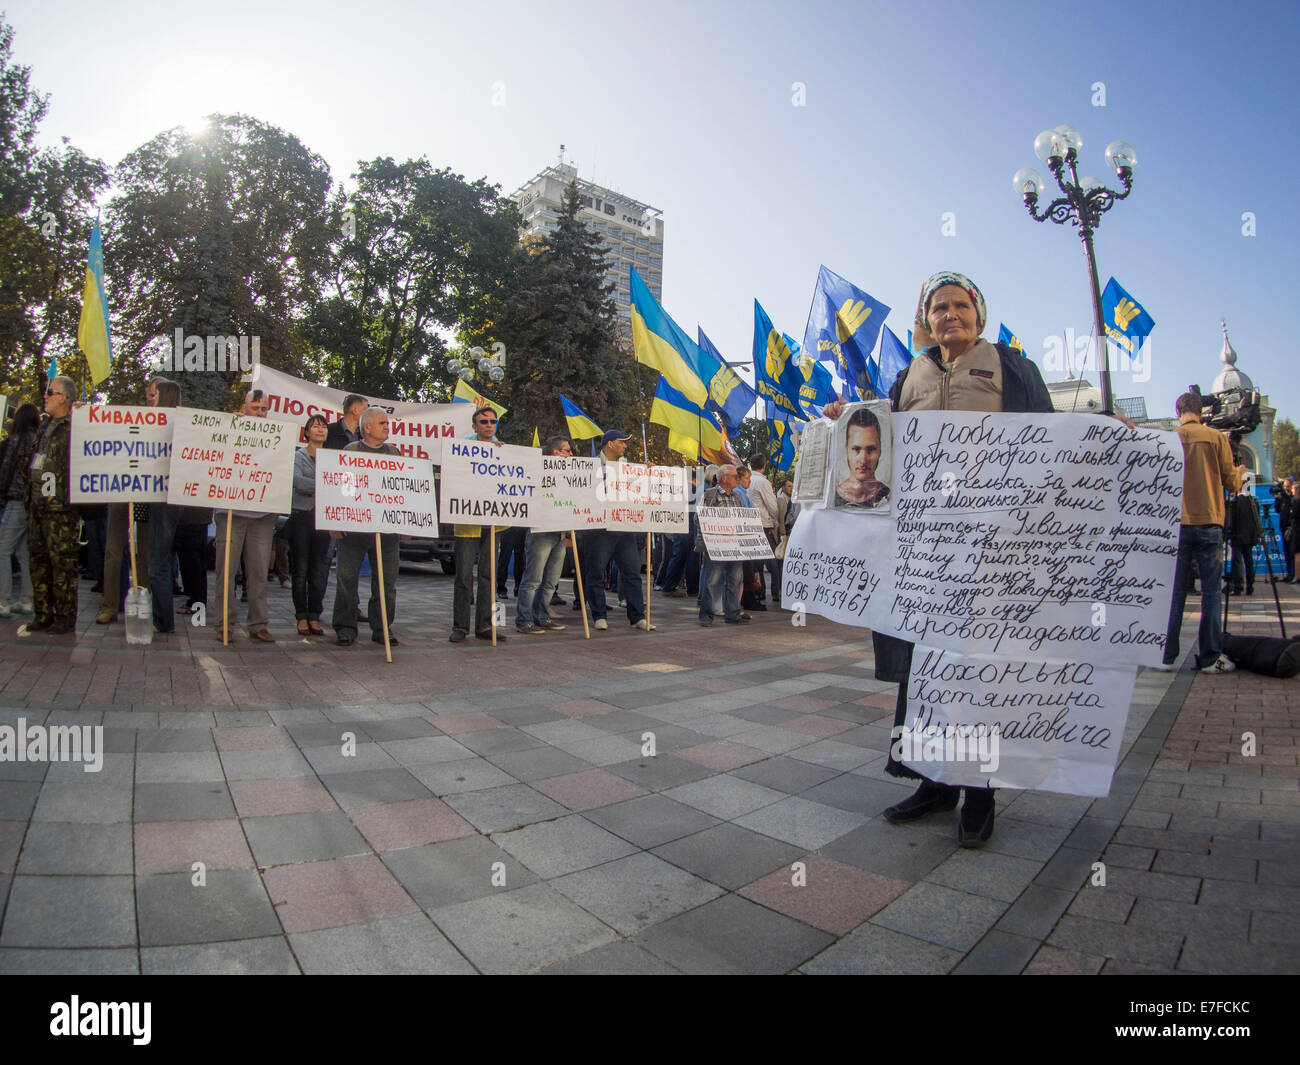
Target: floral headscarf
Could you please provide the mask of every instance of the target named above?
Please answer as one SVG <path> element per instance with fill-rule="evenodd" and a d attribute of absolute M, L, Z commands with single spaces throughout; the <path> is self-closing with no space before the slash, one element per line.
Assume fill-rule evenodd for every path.
<path fill-rule="evenodd" d="M 927 316 L 929 302 L 937 290 L 950 284 L 962 288 L 971 298 L 977 312 L 977 335 L 982 331 L 987 321 L 987 310 L 984 298 L 978 287 L 965 275 L 951 271 L 942 271 L 931 276 L 923 285 L 917 308 L 913 330 L 913 341 L 916 351 L 935 346 L 936 342 L 929 330 Z"/>

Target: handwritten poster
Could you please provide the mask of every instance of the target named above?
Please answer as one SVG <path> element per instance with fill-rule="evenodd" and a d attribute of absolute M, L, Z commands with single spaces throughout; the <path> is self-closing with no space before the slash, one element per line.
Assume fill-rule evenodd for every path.
<path fill-rule="evenodd" d="M 171 458 L 174 418 L 179 408 L 90 404 L 73 409 L 71 416 L 70 497 L 72 503 L 162 502 L 166 500 Z"/>
<path fill-rule="evenodd" d="M 401 456 L 350 450 L 328 450 L 321 448 L 316 455 L 315 525 L 317 529 L 405 534 L 436 537 L 438 527 L 435 485 L 430 462 Z"/>
<path fill-rule="evenodd" d="M 293 466 L 298 427 L 292 423 L 268 418 L 262 419 L 181 407 L 171 409 L 175 422 L 167 498 L 169 504 L 285 514 L 291 511 Z"/>
<path fill-rule="evenodd" d="M 467 440 L 448 441 L 444 449 L 441 475 L 440 508 L 442 522 L 470 525 L 532 526 L 542 509 L 540 495 L 544 458 L 537 449 Z"/>
<path fill-rule="evenodd" d="M 538 532 L 579 530 L 603 528 L 605 523 L 605 504 L 601 496 L 602 476 L 599 459 L 567 456 L 544 456 L 538 509 L 531 528 Z"/>
<path fill-rule="evenodd" d="M 913 653 L 906 720 L 891 736 L 894 756 L 929 778 L 953 785 L 1030 788 L 1093 796 L 1107 795 L 1123 735 L 1135 673 L 1132 667 L 1111 668 L 1079 661 L 1031 662 L 959 655 L 933 647 L 916 646 Z"/>
<path fill-rule="evenodd" d="M 613 531 L 633 531 L 643 533 L 681 533 L 689 531 L 689 479 L 685 468 L 620 462 L 604 464 L 604 498 L 606 510 L 606 528 Z"/>
<path fill-rule="evenodd" d="M 725 562 L 772 558 L 773 552 L 756 508 L 734 507 L 700 507 L 697 512 L 701 534 L 705 542 L 710 561 Z"/>

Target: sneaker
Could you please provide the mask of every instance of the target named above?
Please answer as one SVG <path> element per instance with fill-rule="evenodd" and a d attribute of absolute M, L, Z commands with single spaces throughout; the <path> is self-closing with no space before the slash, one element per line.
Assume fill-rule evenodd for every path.
<path fill-rule="evenodd" d="M 699 624 L 703 627 L 710 627 L 713 623 L 713 618 L 703 618 L 703 617 L 699 619 Z"/>
<path fill-rule="evenodd" d="M 347 632 L 340 632 L 337 636 L 337 644 L 344 647 L 351 646 L 354 642 L 354 636 Z"/>
<path fill-rule="evenodd" d="M 13 614 L 24 615 L 33 615 L 33 602 L 29 599 L 22 599 L 17 605 L 12 608 Z"/>
<path fill-rule="evenodd" d="M 597 618 L 594 623 L 594 628 L 600 631 L 605 631 L 608 629 L 607 620 L 604 618 Z"/>
<path fill-rule="evenodd" d="M 521 634 L 528 635 L 545 635 L 545 629 L 540 625 L 530 622 L 516 625 L 516 631 Z"/>
<path fill-rule="evenodd" d="M 566 626 L 548 617 L 536 624 L 542 629 L 549 631 L 561 631 L 565 630 Z"/>
<path fill-rule="evenodd" d="M 110 607 L 106 606 L 100 609 L 95 619 L 97 624 L 109 624 L 117 621 L 117 612 Z"/>
<path fill-rule="evenodd" d="M 661 594 L 668 598 L 686 598 L 686 593 L 680 589 L 674 589 L 670 591 L 666 591 Z"/>
<path fill-rule="evenodd" d="M 4 601 L 0 601 L 0 618 L 7 618 L 12 617 L 13 613 L 10 609 L 8 603 Z"/>
<path fill-rule="evenodd" d="M 1223 674 L 1233 672 L 1237 668 L 1233 662 L 1224 655 L 1220 654 L 1216 660 L 1208 666 L 1201 669 L 1200 672 L 1208 674 Z"/>
<path fill-rule="evenodd" d="M 449 637 L 449 642 L 458 643 L 465 641 L 467 637 L 467 632 L 460 630 L 453 630 Z"/>
<path fill-rule="evenodd" d="M 649 623 L 647 619 L 643 618 L 633 624 L 633 626 L 643 631 L 656 631 L 656 626 Z"/>

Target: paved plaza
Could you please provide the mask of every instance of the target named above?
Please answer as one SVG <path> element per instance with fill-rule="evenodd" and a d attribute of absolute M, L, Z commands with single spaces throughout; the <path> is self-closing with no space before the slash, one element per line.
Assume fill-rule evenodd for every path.
<path fill-rule="evenodd" d="M 894 827 L 879 812 L 912 791 L 883 772 L 896 686 L 874 681 L 870 634 L 810 616 L 801 628 L 784 612 L 755 613 L 753 625 L 698 627 L 693 602 L 652 595 L 652 635 L 631 629 L 611 598 L 610 630 L 584 641 L 578 613 L 557 607 L 569 629 L 535 638 L 515 634 L 511 599 L 506 644 L 448 643 L 452 579 L 427 569 L 403 568 L 392 666 L 366 637 L 350 648 L 295 636 L 288 589 L 270 588 L 272 645 L 255 644 L 240 630 L 224 648 L 211 624 L 128 648 L 122 624 L 94 625 L 97 601 L 83 581 L 77 637 L 16 636 L 19 619 L 0 622 L 0 724 L 102 725 L 106 753 L 98 774 L 74 763 L 0 762 L 0 973 L 29 973 L 1279 973 L 1300 971 L 1300 684 L 1252 675 L 1140 672 L 1111 795 L 1095 800 L 1043 792 L 999 792 L 995 835 L 982 850 L 959 849 L 953 812 Z M 1263 582 L 1252 599 L 1233 600 L 1233 631 L 1278 631 Z M 1281 586 L 1290 627 L 1300 634 L 1300 594 Z M 1195 646 L 1196 600 L 1189 601 L 1182 647 Z M 1255 735 L 1255 754 L 1243 755 L 1243 733 Z"/>

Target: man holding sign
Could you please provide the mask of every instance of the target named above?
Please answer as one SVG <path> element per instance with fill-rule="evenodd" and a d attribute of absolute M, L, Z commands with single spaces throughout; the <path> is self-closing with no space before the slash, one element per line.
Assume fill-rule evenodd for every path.
<path fill-rule="evenodd" d="M 519 587 L 516 614 L 516 630 L 524 635 L 540 635 L 549 630 L 558 631 L 564 630 L 566 626 L 552 619 L 549 610 L 550 601 L 561 575 L 566 551 L 565 532 L 534 529 L 529 534 L 526 551 L 526 562 L 523 580 Z M 571 442 L 565 437 L 557 435 L 547 439 L 543 448 L 543 455 L 572 457 Z"/>
<path fill-rule="evenodd" d="M 701 626 L 711 626 L 718 607 L 718 599 L 721 594 L 725 621 L 729 624 L 747 623 L 750 619 L 741 612 L 740 599 L 743 565 L 742 561 L 726 561 L 710 558 L 704 536 L 702 519 L 697 548 L 708 563 L 707 590 L 702 589 L 699 619 Z M 718 484 L 705 492 L 701 504 L 701 508 L 738 508 L 743 505 L 736 493 L 738 479 L 736 466 L 727 464 L 719 469 Z"/>

